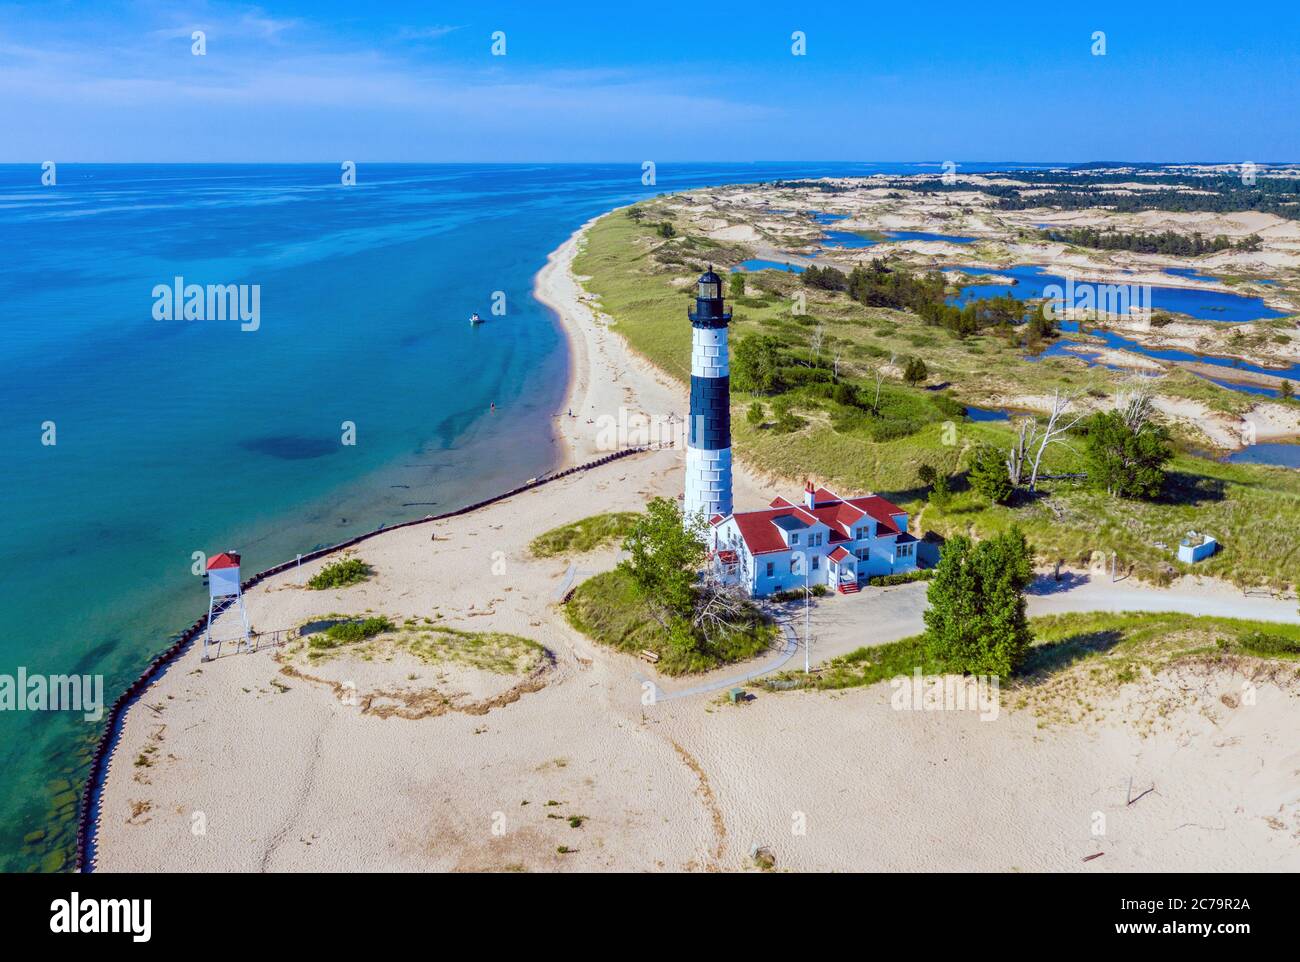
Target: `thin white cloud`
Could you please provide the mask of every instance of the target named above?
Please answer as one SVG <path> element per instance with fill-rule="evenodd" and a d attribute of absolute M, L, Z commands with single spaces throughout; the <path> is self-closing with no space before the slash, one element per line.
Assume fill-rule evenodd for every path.
<path fill-rule="evenodd" d="M 314 25 L 270 18 L 252 8 L 224 9 L 206 3 L 192 15 L 181 9 L 160 10 L 134 31 L 116 23 L 70 31 L 33 31 L 17 36 L 0 26 L 0 122 L 17 134 L 10 147 L 20 158 L 45 146 L 84 156 L 90 125 L 113 133 L 93 141 L 94 149 L 134 160 L 146 155 L 154 138 L 139 133 L 157 125 L 180 124 L 194 132 L 185 143 L 196 161 L 213 156 L 203 140 L 208 130 L 228 130 L 233 117 L 243 127 L 267 131 L 250 148 L 280 155 L 312 143 L 404 131 L 412 132 L 411 150 L 430 160 L 445 150 L 478 143 L 506 153 L 565 137 L 575 156 L 601 154 L 606 144 L 671 134 L 692 141 L 701 116 L 725 118 L 730 126 L 780 123 L 781 111 L 716 95 L 717 74 L 682 70 L 546 69 L 484 55 L 480 61 L 432 62 L 391 41 L 385 46 L 364 45 L 321 35 Z M 191 55 L 190 34 L 193 29 L 207 30 L 207 56 Z M 426 40 L 456 27 L 409 28 Z"/>
<path fill-rule="evenodd" d="M 440 26 L 416 27 L 402 27 L 398 33 L 398 40 L 436 40 L 462 28 L 460 26 L 442 25 Z"/>

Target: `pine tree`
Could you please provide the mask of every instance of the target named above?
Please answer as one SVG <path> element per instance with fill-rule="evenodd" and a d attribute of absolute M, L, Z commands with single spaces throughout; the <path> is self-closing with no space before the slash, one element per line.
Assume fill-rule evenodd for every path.
<path fill-rule="evenodd" d="M 969 472 L 969 480 L 972 487 L 991 501 L 997 503 L 1006 503 L 1010 498 L 1014 489 L 1011 482 L 1007 465 L 1001 451 L 991 445 L 983 444 L 976 449 Z"/>
<path fill-rule="evenodd" d="M 1033 638 L 1027 619 L 1024 591 L 1033 578 L 1032 553 L 1020 529 L 1013 527 L 1007 532 L 977 544 L 963 534 L 951 537 L 942 548 L 940 562 L 928 589 L 928 607 L 924 614 L 925 628 L 924 645 L 928 661 L 941 672 L 990 674 L 1008 678 L 1023 662 Z"/>
<path fill-rule="evenodd" d="M 1120 411 L 1097 413 L 1089 420 L 1086 453 L 1089 466 L 1089 478 L 1092 483 L 1105 488 L 1109 495 L 1130 498 L 1155 498 L 1161 490 L 1165 474 L 1164 466 L 1174 457 L 1167 433 L 1161 426 L 1148 422 L 1141 423 L 1135 428 L 1129 425 Z"/>

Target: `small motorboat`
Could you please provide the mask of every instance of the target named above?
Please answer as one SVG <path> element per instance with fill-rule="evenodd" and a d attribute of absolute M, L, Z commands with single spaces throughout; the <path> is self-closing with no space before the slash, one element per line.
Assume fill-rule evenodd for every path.
<path fill-rule="evenodd" d="M 483 320 L 477 312 L 471 314 L 470 320 L 469 322 L 471 326 L 477 325 L 483 323 Z"/>

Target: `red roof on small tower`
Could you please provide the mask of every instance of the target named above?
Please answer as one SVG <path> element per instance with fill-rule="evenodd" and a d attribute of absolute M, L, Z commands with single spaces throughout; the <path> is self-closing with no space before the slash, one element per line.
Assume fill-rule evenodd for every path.
<path fill-rule="evenodd" d="M 234 568 L 240 567 L 240 554 L 233 552 L 223 552 L 209 559 L 206 570 Z"/>

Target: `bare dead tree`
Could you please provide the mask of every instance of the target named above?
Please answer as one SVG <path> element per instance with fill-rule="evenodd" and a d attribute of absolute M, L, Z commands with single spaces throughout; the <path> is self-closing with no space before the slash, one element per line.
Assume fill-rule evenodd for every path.
<path fill-rule="evenodd" d="M 1036 427 L 1035 419 L 1027 418 L 1020 421 L 1018 438 L 1010 450 L 1007 461 L 1009 477 L 1013 486 L 1020 485 L 1032 435 Z"/>
<path fill-rule="evenodd" d="M 1064 424 L 1062 422 L 1078 396 L 1077 392 L 1062 392 L 1058 388 L 1054 393 L 1047 423 L 1039 433 L 1037 422 L 1033 422 L 1034 428 L 1030 440 L 1030 445 L 1037 441 L 1037 449 L 1034 459 L 1029 486 L 1031 492 L 1036 491 L 1036 485 L 1043 456 L 1048 446 L 1054 443 L 1065 444 L 1063 438 L 1086 414 L 1080 413 Z"/>
<path fill-rule="evenodd" d="M 881 390 L 883 381 L 885 376 L 884 369 L 885 365 L 879 365 L 874 369 L 875 385 L 875 393 L 873 405 L 873 411 L 878 413 Z M 891 355 L 890 361 L 888 366 L 893 367 L 896 359 L 896 355 Z"/>
<path fill-rule="evenodd" d="M 842 348 L 837 348 L 833 358 L 833 375 L 836 380 L 838 380 L 843 350 Z"/>
<path fill-rule="evenodd" d="M 819 322 L 810 337 L 810 352 L 813 364 L 820 358 L 825 336 L 825 328 L 823 323 Z"/>
<path fill-rule="evenodd" d="M 1134 433 L 1140 433 L 1149 423 L 1154 410 L 1152 393 L 1145 379 L 1133 379 L 1128 387 L 1120 390 L 1116 396 L 1116 407 L 1120 412 L 1126 426 Z"/>
<path fill-rule="evenodd" d="M 748 614 L 749 601 L 738 584 L 726 584 L 716 577 L 714 571 L 709 571 L 705 576 L 696 597 L 696 604 L 692 616 L 692 626 L 711 638 L 744 621 Z"/>

